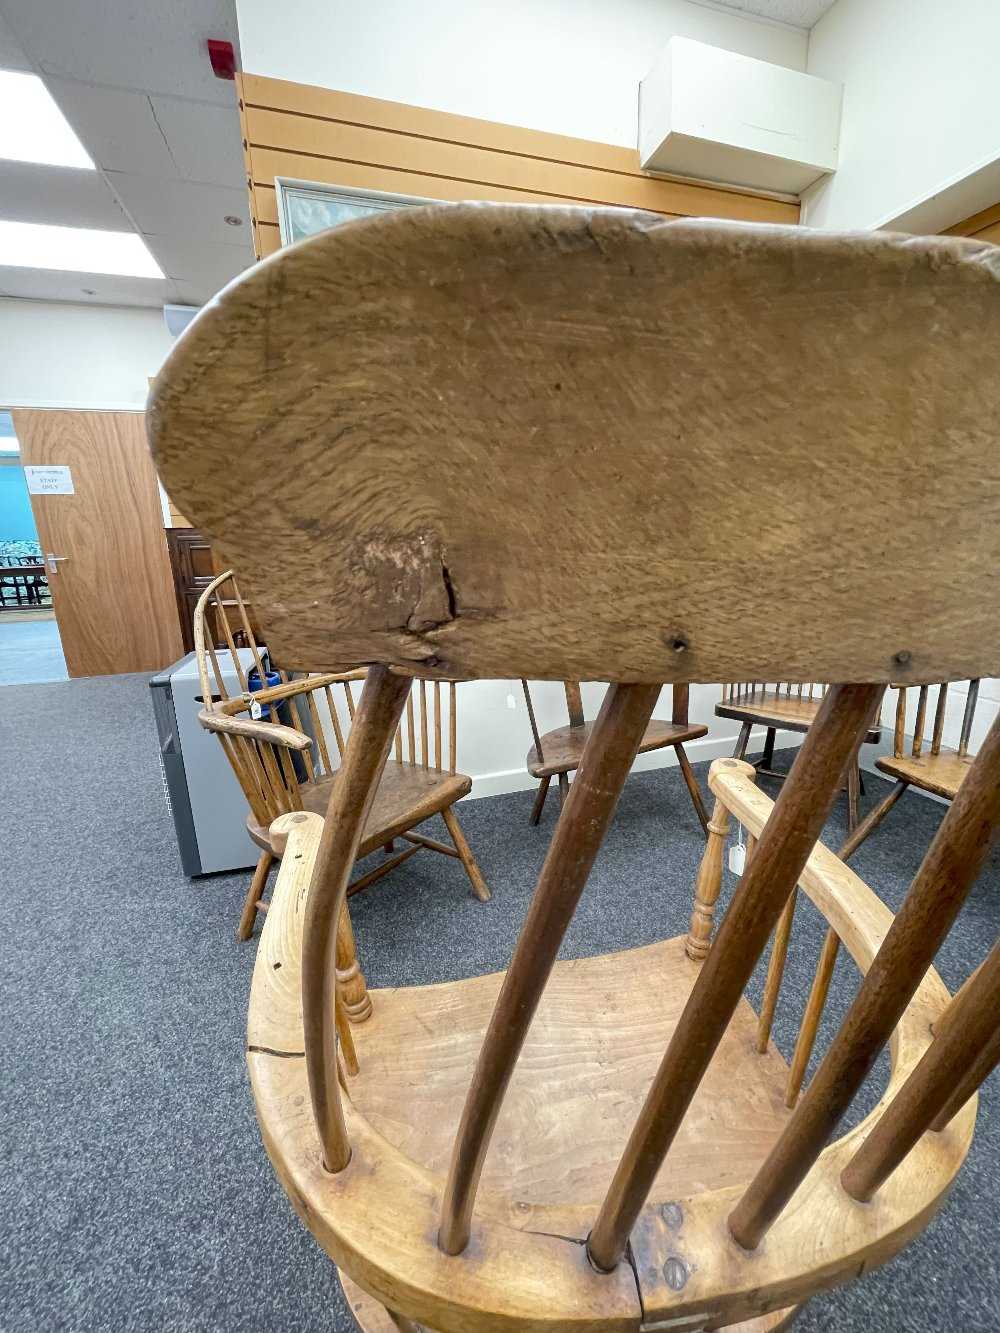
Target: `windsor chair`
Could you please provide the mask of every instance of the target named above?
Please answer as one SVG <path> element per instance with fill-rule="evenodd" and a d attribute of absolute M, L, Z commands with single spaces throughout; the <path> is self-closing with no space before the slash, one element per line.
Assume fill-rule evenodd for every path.
<path fill-rule="evenodd" d="M 953 1002 L 932 965 L 1000 822 L 1000 724 L 983 744 L 896 916 L 817 837 L 886 685 L 998 674 L 1000 475 L 979 465 L 1000 436 L 1000 382 L 991 363 L 1000 316 L 995 250 L 966 240 L 745 226 L 588 207 L 442 205 L 353 222 L 278 253 L 231 284 L 191 323 L 156 380 L 148 417 L 158 468 L 170 492 L 236 563 L 276 659 L 369 673 L 325 820 L 307 810 L 281 816 L 287 846 L 257 957 L 248 1017 L 248 1062 L 263 1142 L 298 1213 L 337 1264 L 363 1327 L 467 1333 L 780 1327 L 803 1300 L 889 1259 L 921 1231 L 947 1194 L 972 1141 L 977 1079 L 994 1057 L 1000 954 L 996 949 Z M 391 991 L 358 1033 L 358 1074 L 338 1062 L 332 949 L 353 863 L 416 669 L 433 676 L 610 680 L 505 974 Z M 776 803 L 758 790 L 740 760 L 717 760 L 709 780 L 715 800 L 689 935 L 603 958 L 556 960 L 662 685 L 734 678 L 745 669 L 758 678 L 832 681 Z M 861 975 L 850 1012 L 794 1111 L 784 1106 L 784 1061 L 770 1042 L 760 1055 L 745 986 L 797 883 L 844 942 Z M 724 918 L 713 932 L 723 838 L 733 817 L 757 840 Z M 888 1044 L 889 1078 L 873 1111 L 837 1138 L 837 1126 Z M 905 561 L 857 565 L 857 543 L 890 524 Z M 767 591 L 767 614 L 747 613 L 747 582 Z M 266 478 L 277 455 L 285 478 L 278 498 Z"/>
<path fill-rule="evenodd" d="M 533 738 L 533 745 L 526 758 L 528 772 L 540 782 L 529 820 L 533 826 L 539 823 L 552 777 L 557 776 L 560 796 L 560 810 L 565 803 L 569 787 L 568 774 L 577 770 L 593 725 L 585 721 L 579 681 L 564 681 L 569 724 L 539 736 L 528 680 L 521 680 Z M 644 753 L 673 746 L 699 822 L 707 834 L 708 818 L 702 795 L 683 744 L 708 734 L 708 727 L 688 722 L 688 686 L 676 685 L 673 689 L 672 714 L 670 722 L 653 718 L 649 723 L 639 744 L 637 753 Z"/>
<path fill-rule="evenodd" d="M 268 686 L 267 664 L 257 645 L 261 638 L 231 570 L 224 572 L 206 586 L 195 609 L 194 639 L 204 706 L 198 719 L 218 736 L 249 804 L 248 833 L 261 850 L 240 918 L 238 939 L 250 937 L 258 911 L 266 908 L 263 894 L 276 851 L 269 827 L 279 815 L 300 809 L 324 813 L 356 711 L 352 683 L 364 679 L 364 671 L 307 675 L 292 680 L 286 671 L 277 671 L 278 683 Z M 351 882 L 349 896 L 371 885 L 424 848 L 461 860 L 476 896 L 484 902 L 491 896 L 452 806 L 471 790 L 471 778 L 456 771 L 457 714 L 455 682 L 432 681 L 430 706 L 427 680 L 413 681 L 404 719 L 396 733 L 394 761 L 386 766 L 357 855 L 362 857 L 383 846 L 391 856 Z M 216 645 L 225 644 L 242 688 L 238 696 L 229 697 Z M 453 847 L 416 830 L 419 825 L 437 813 L 443 817 Z M 250 649 L 259 688 L 251 692 L 238 649 Z M 352 1000 L 352 1015 L 363 1000 L 360 994 Z M 393 843 L 398 837 L 407 845 L 396 853 Z M 447 727 L 447 754 L 442 738 Z M 247 718 L 252 709 L 261 716 Z"/>
<path fill-rule="evenodd" d="M 968 680 L 966 686 L 962 718 L 955 749 L 943 744 L 946 730 L 950 730 L 948 716 L 949 688 L 947 682 L 938 684 L 931 740 L 928 749 L 925 739 L 929 686 L 919 686 L 913 735 L 908 753 L 905 742 L 907 707 L 907 688 L 898 686 L 892 755 L 875 759 L 876 768 L 895 779 L 894 786 L 855 829 L 839 853 L 845 859 L 851 856 L 881 822 L 908 788 L 913 786 L 948 800 L 953 800 L 971 768 L 975 756 L 969 752 L 979 693 L 980 680 Z"/>
<path fill-rule="evenodd" d="M 771 688 L 764 682 L 723 683 L 721 700 L 714 709 L 717 716 L 741 721 L 741 728 L 733 757 L 744 760 L 753 726 L 763 726 L 766 730 L 763 754 L 754 766 L 758 774 L 784 781 L 786 774 L 772 767 L 776 731 L 780 729 L 804 734 L 815 720 L 826 689 L 824 684 L 809 683 L 777 682 Z M 846 766 L 845 780 L 848 802 L 848 830 L 852 831 L 858 826 L 859 798 L 863 788 L 857 752 Z M 863 743 L 878 743 L 881 732 L 874 724 L 863 737 Z"/>

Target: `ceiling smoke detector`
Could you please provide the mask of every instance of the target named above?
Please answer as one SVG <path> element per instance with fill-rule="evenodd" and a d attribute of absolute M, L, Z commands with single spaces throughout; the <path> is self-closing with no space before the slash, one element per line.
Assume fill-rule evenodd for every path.
<path fill-rule="evenodd" d="M 224 222 L 228 225 L 234 227 L 238 227 L 243 225 L 243 219 L 237 215 L 224 215 Z"/>

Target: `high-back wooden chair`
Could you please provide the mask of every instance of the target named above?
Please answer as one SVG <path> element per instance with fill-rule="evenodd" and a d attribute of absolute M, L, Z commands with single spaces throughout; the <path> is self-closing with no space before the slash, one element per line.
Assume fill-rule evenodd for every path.
<path fill-rule="evenodd" d="M 930 685 L 919 686 L 913 735 L 908 751 L 906 745 L 907 688 L 901 684 L 898 688 L 892 755 L 875 759 L 875 767 L 895 779 L 894 786 L 857 827 L 840 852 L 844 859 L 852 855 L 882 821 L 905 791 L 912 786 L 948 800 L 953 800 L 972 766 L 974 758 L 970 746 L 979 694 L 979 679 L 965 682 L 965 697 L 961 707 L 961 722 L 956 748 L 942 744 L 951 713 L 957 713 L 957 707 L 949 710 L 949 699 L 958 700 L 955 694 L 949 694 L 948 682 L 938 684 L 930 740 L 926 737 Z"/>
<path fill-rule="evenodd" d="M 773 756 L 776 733 L 779 729 L 804 734 L 815 721 L 827 689 L 825 683 L 784 681 L 771 684 L 760 682 L 732 682 L 722 684 L 722 700 L 715 707 L 716 716 L 739 720 L 741 728 L 734 753 L 734 758 L 745 759 L 752 730 L 757 725 L 765 728 L 764 750 L 760 760 L 754 764 L 757 773 L 783 781 L 787 775 L 773 768 Z M 863 790 L 857 751 L 846 766 L 844 781 L 848 803 L 848 829 L 853 832 L 859 823 L 859 798 Z M 874 723 L 862 738 L 863 743 L 878 743 L 881 732 Z"/>
<path fill-rule="evenodd" d="M 560 810 L 565 803 L 569 787 L 568 775 L 579 767 L 593 724 L 585 720 L 579 681 L 564 681 L 569 725 L 539 734 L 528 680 L 521 680 L 533 739 L 526 761 L 528 772 L 540 782 L 529 821 L 533 826 L 539 823 L 552 777 L 556 776 L 559 784 Z M 688 685 L 676 685 L 673 690 L 672 715 L 670 722 L 651 718 L 640 741 L 637 754 L 673 746 L 699 822 L 707 834 L 708 818 L 702 795 L 683 744 L 708 734 L 708 727 L 688 722 Z"/>
<path fill-rule="evenodd" d="M 980 463 L 1000 446 L 1000 384 L 992 360 L 1000 325 L 1000 276 L 991 247 L 953 238 L 832 234 L 578 207 L 461 205 L 403 211 L 337 228 L 271 257 L 225 289 L 177 342 L 152 393 L 149 421 L 158 468 L 171 494 L 238 566 L 276 661 L 369 672 L 325 820 L 305 810 L 280 819 L 288 843 L 258 954 L 248 1020 L 248 1061 L 263 1141 L 297 1211 L 337 1264 L 363 1327 L 465 1333 L 781 1327 L 793 1306 L 892 1257 L 921 1231 L 947 1194 L 973 1139 L 976 1082 L 997 1056 L 998 947 L 953 1002 L 931 964 L 982 864 L 1000 816 L 1000 724 L 989 732 L 896 916 L 817 837 L 889 680 L 920 682 L 998 674 L 1000 475 Z M 333 944 L 353 865 L 407 699 L 411 669 L 438 676 L 610 681 L 505 974 L 382 992 L 371 1022 L 358 1029 L 358 1074 L 338 1065 Z M 556 960 L 663 684 L 732 679 L 745 671 L 757 678 L 832 681 L 777 802 L 760 792 L 740 760 L 718 760 L 709 781 L 715 800 L 690 936 L 588 960 Z M 745 986 L 798 883 L 843 942 L 860 974 L 851 1008 L 794 1111 L 784 1106 L 785 1064 L 771 1043 L 759 1054 Z M 757 841 L 723 919 L 712 931 L 723 839 L 733 818 Z M 872 1111 L 838 1137 L 839 1124 L 888 1045 L 889 1078 Z M 905 559 L 856 560 L 859 544 L 887 528 Z"/>
<path fill-rule="evenodd" d="M 195 609 L 194 638 L 204 705 L 199 721 L 218 735 L 249 805 L 248 832 L 261 851 L 241 915 L 238 938 L 250 938 L 257 912 L 267 907 L 263 895 L 276 850 L 269 828 L 279 815 L 304 810 L 324 814 L 355 715 L 354 683 L 365 678 L 364 671 L 302 675 L 293 680 L 285 670 L 276 671 L 277 683 L 269 683 L 267 660 L 257 643 L 259 637 L 232 571 L 226 571 L 206 586 Z M 383 846 L 393 854 L 350 884 L 349 895 L 369 886 L 423 848 L 461 860 L 476 896 L 484 902 L 491 896 L 452 807 L 471 790 L 471 778 L 456 771 L 457 741 L 456 682 L 416 680 L 411 683 L 404 718 L 396 733 L 393 759 L 383 774 L 358 852 L 361 857 Z M 434 814 L 441 814 L 454 847 L 415 830 Z M 240 689 L 234 694 L 227 687 L 223 663 L 235 672 Z M 216 644 L 221 641 L 228 647 L 222 663 Z M 407 845 L 396 853 L 391 845 L 397 837 Z M 257 690 L 249 689 L 250 675 L 256 675 Z"/>

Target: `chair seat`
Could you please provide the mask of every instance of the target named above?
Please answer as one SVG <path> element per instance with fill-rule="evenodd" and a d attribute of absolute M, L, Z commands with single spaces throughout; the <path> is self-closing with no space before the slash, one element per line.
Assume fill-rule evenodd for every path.
<path fill-rule="evenodd" d="M 529 750 L 526 762 L 529 773 L 538 779 L 577 769 L 594 723 L 589 721 L 578 727 L 566 726 L 555 729 L 542 736 L 541 745 L 544 760 L 540 760 L 535 745 Z M 706 735 L 709 729 L 704 725 L 687 723 L 679 724 L 653 719 L 646 729 L 637 753 L 643 753 L 668 746 L 686 743 Z"/>
<path fill-rule="evenodd" d="M 746 700 L 731 700 L 718 703 L 715 708 L 715 715 L 757 725 L 804 733 L 809 730 L 817 715 L 822 702 L 821 698 L 808 698 L 765 690 Z M 866 732 L 865 743 L 877 743 L 880 738 L 880 729 L 875 725 Z"/>
<path fill-rule="evenodd" d="M 360 858 L 459 800 L 471 790 L 471 778 L 463 774 L 449 774 L 389 758 L 372 805 L 359 851 Z M 301 792 L 304 808 L 321 816 L 325 815 L 336 774 L 302 785 Z M 255 843 L 266 850 L 271 846 L 267 827 L 258 824 L 251 814 L 247 820 L 247 829 Z"/>
<path fill-rule="evenodd" d="M 947 799 L 953 799 L 957 793 L 974 760 L 972 755 L 960 756 L 956 751 L 943 748 L 937 755 L 927 753 L 919 757 L 907 756 L 886 756 L 876 759 L 876 768 L 890 776 Z"/>
<path fill-rule="evenodd" d="M 492 1191 L 514 1205 L 599 1204 L 700 967 L 685 954 L 685 936 L 632 950 L 556 964 L 515 1069 L 484 1167 L 481 1199 Z M 349 1096 L 369 1125 L 420 1167 L 440 1176 L 446 1172 L 466 1094 L 504 973 L 455 982 L 373 992 L 373 1019 L 355 1032 L 360 1072 L 349 1080 Z M 772 1044 L 764 1057 L 755 1052 L 756 1015 L 743 999 L 656 1181 L 658 1197 L 677 1197 L 749 1181 L 792 1113 L 783 1105 L 787 1066 Z"/>

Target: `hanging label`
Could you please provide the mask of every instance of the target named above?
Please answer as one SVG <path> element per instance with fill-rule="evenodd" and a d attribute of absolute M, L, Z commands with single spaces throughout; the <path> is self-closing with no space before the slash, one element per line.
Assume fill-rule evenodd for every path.
<path fill-rule="evenodd" d="M 71 495 L 75 494 L 70 466 L 54 465 L 52 466 L 25 466 L 24 471 L 29 494 L 46 495 Z"/>
<path fill-rule="evenodd" d="M 746 846 L 742 843 L 732 845 L 729 849 L 729 868 L 732 873 L 741 876 L 744 871 L 746 863 Z"/>
<path fill-rule="evenodd" d="M 256 700 L 252 700 L 250 707 L 250 712 L 251 718 L 255 721 L 261 720 L 262 714 L 262 705 Z"/>

